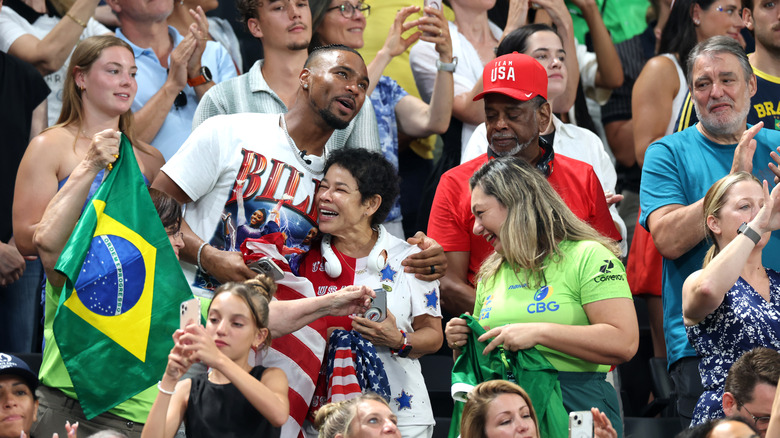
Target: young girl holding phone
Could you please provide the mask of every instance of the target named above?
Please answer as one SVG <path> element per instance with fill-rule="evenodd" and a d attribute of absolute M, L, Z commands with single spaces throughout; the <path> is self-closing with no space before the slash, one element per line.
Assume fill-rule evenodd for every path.
<path fill-rule="evenodd" d="M 281 425 L 287 420 L 289 412 L 288 383 L 285 373 L 279 368 L 252 367 L 248 362 L 250 351 L 265 348 L 270 344 L 268 325 L 268 303 L 276 289 L 274 282 L 263 274 L 243 283 L 226 283 L 218 288 L 209 307 L 206 328 L 194 323 L 173 333 L 174 344 L 166 370 L 158 386 L 160 390 L 152 408 L 142 433 L 143 438 L 172 438 L 184 420 L 187 437 L 278 437 Z M 178 381 L 192 363 L 200 362 L 209 367 L 209 373 Z"/>

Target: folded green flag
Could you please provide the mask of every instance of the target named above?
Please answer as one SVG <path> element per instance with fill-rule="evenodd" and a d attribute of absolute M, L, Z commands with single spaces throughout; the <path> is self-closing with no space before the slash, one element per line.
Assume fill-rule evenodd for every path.
<path fill-rule="evenodd" d="M 54 337 L 84 412 L 89 420 L 127 400 L 157 382 L 165 371 L 168 354 L 173 345 L 171 334 L 178 328 L 180 303 L 192 295 L 149 194 L 129 140 L 122 134 L 119 158 L 84 210 L 54 269 L 67 276 L 53 324 Z"/>

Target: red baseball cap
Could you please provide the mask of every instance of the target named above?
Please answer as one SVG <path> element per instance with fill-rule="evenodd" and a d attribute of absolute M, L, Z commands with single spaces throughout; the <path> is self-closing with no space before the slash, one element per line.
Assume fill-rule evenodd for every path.
<path fill-rule="evenodd" d="M 547 99 L 547 92 L 548 82 L 546 70 L 537 60 L 530 56 L 514 52 L 494 59 L 485 66 L 483 73 L 483 85 L 484 91 L 479 94 L 472 100 L 476 101 L 482 99 L 487 93 L 499 93 L 521 101 L 527 101 L 532 99 L 537 95 Z"/>

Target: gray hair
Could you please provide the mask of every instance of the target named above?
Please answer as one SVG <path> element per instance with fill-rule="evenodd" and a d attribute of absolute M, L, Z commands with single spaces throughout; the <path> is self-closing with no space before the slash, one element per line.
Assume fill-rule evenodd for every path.
<path fill-rule="evenodd" d="M 712 56 L 718 54 L 726 53 L 734 55 L 738 60 L 744 72 L 745 81 L 749 83 L 750 79 L 753 75 L 753 69 L 745 52 L 736 40 L 730 37 L 724 36 L 714 36 L 697 44 L 690 53 L 686 62 L 688 88 L 693 92 L 693 68 L 697 59 L 702 56 Z"/>

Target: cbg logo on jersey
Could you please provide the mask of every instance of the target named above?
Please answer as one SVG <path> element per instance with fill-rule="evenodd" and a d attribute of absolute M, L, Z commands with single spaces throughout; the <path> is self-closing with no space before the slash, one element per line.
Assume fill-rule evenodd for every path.
<path fill-rule="evenodd" d="M 527 308 L 528 313 L 535 313 L 554 312 L 559 309 L 559 305 L 557 302 L 550 299 L 553 294 L 553 288 L 547 285 L 538 289 L 534 295 L 534 302 L 529 304 Z"/>

